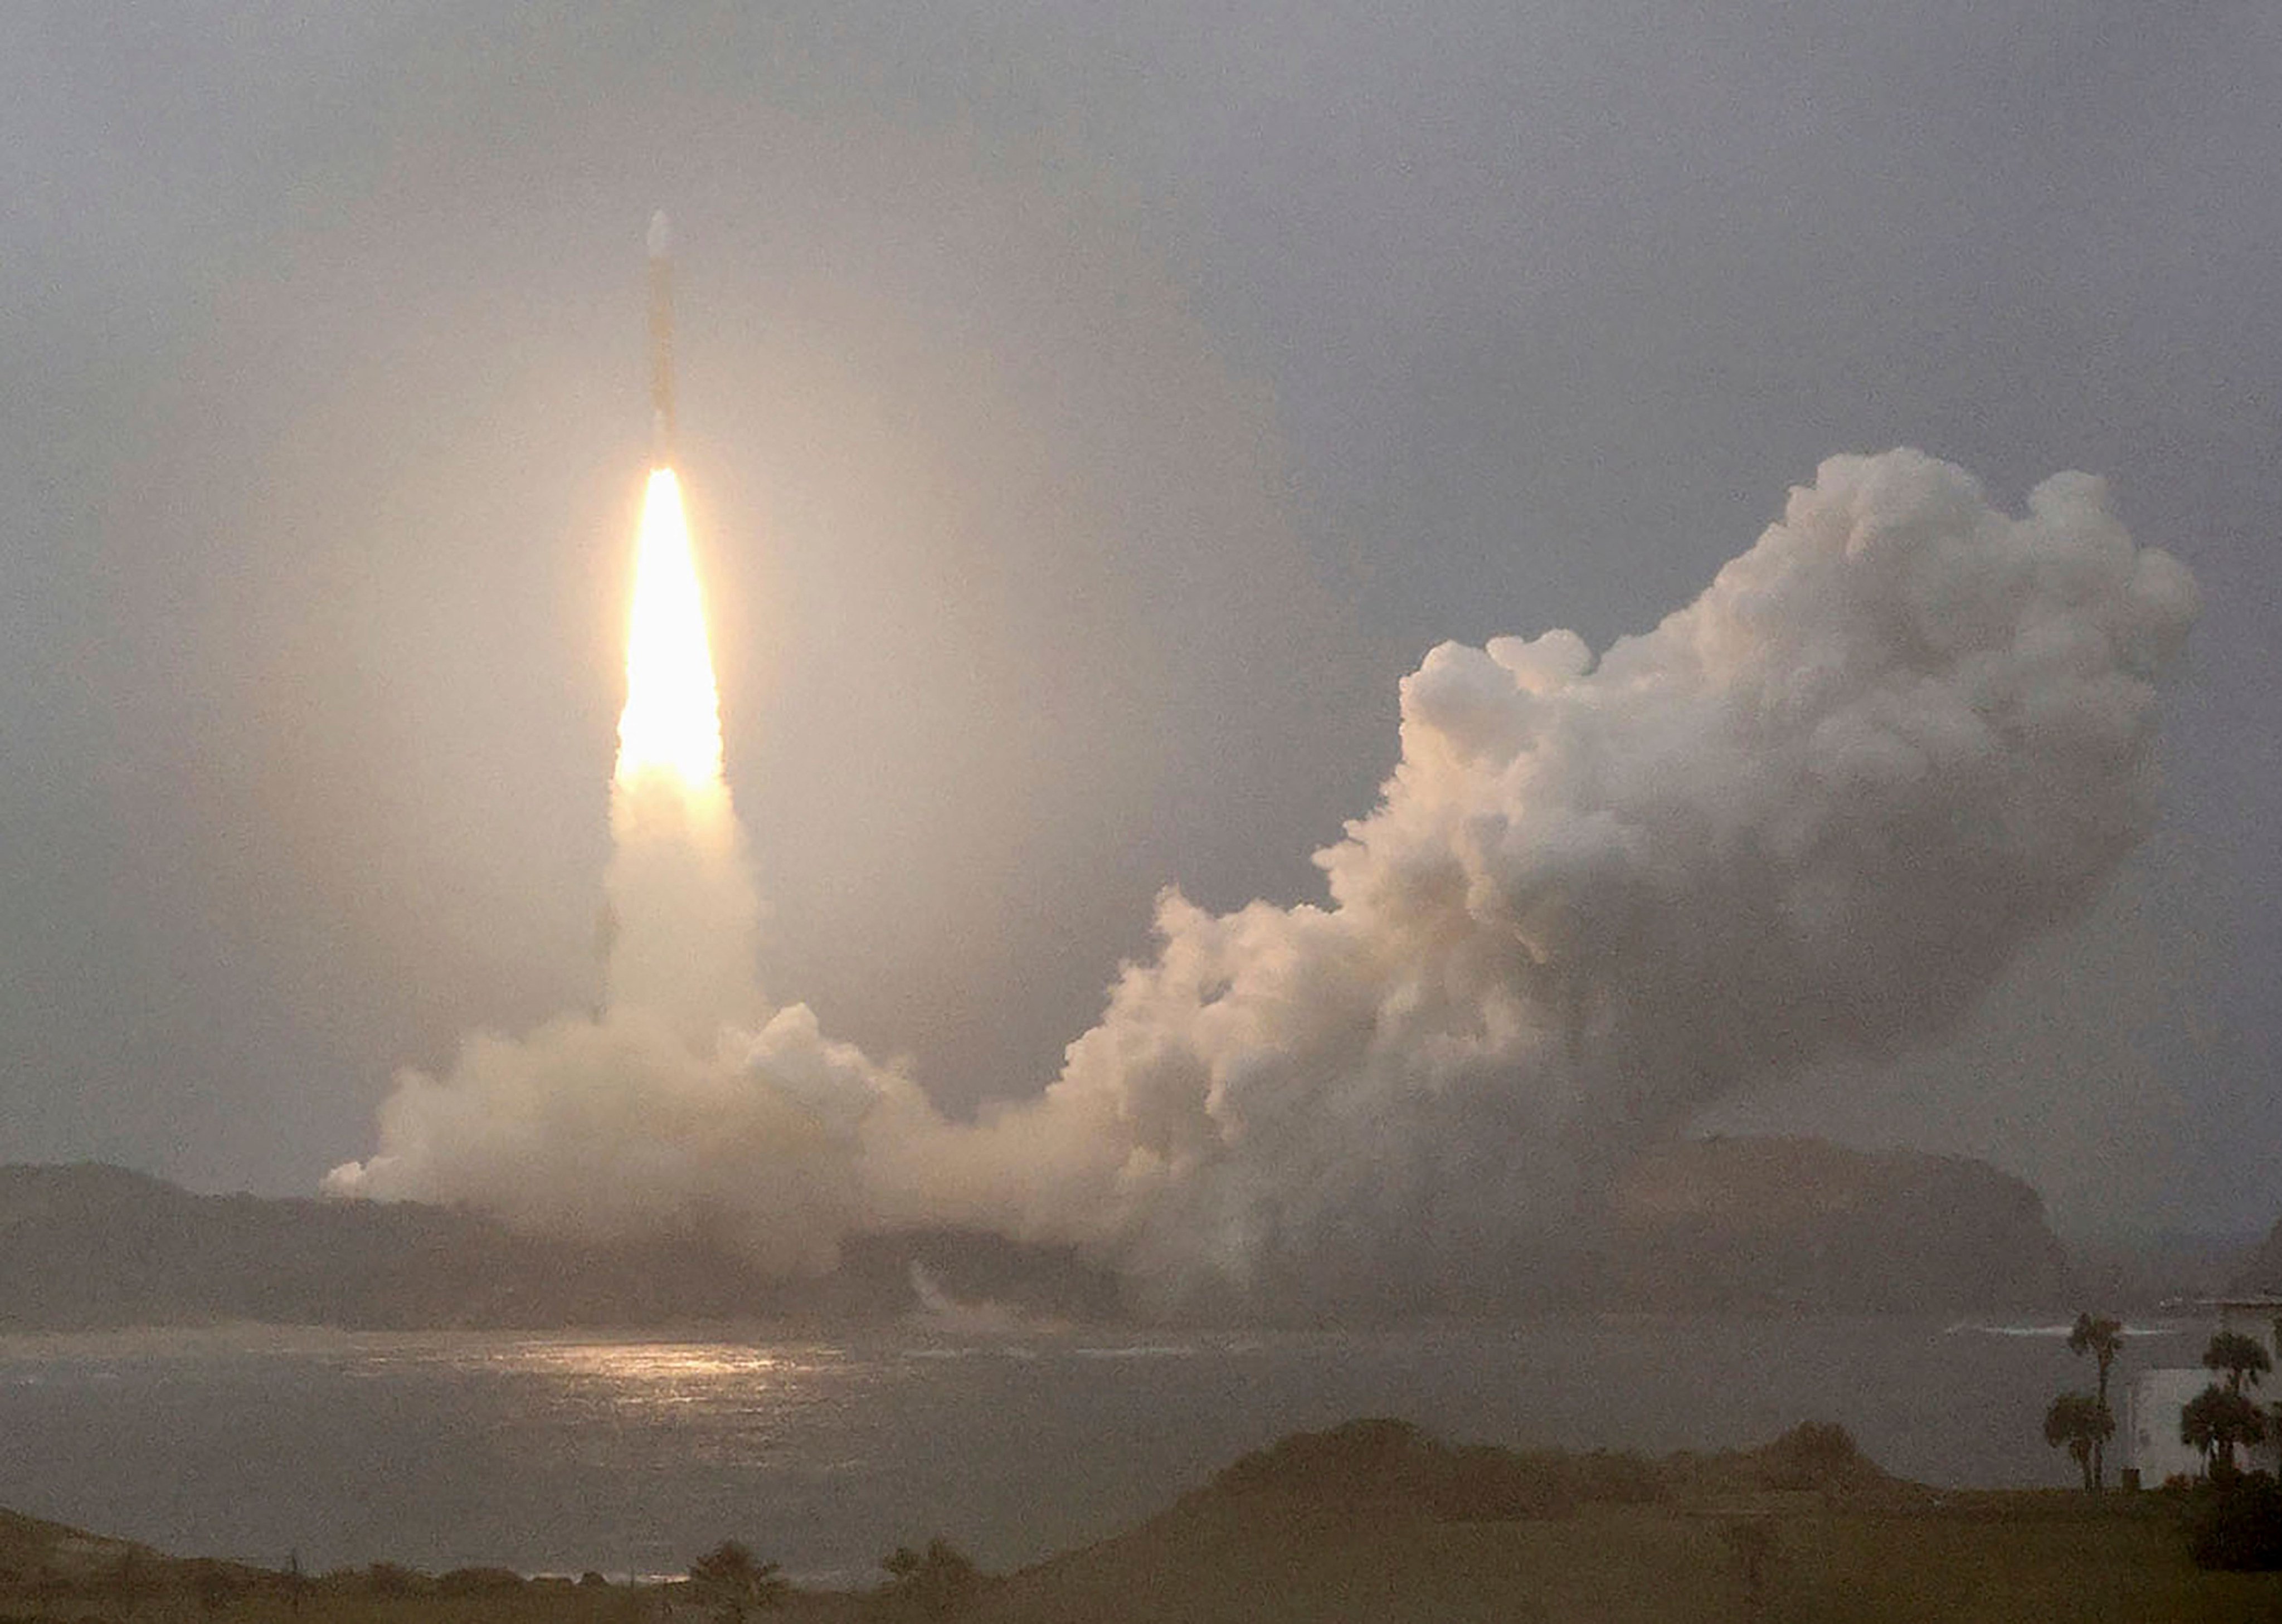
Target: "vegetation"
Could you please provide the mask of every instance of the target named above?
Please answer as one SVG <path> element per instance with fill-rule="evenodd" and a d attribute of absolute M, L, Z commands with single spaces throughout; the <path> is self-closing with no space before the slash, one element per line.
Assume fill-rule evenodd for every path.
<path fill-rule="evenodd" d="M 2184 1521 L 2190 1551 L 2198 1567 L 2238 1572 L 2282 1570 L 2282 1488 L 2270 1474 L 2260 1473 L 2228 1483 L 2209 1485 L 2198 1491 Z"/>
<path fill-rule="evenodd" d="M 1886 1486 L 1893 1482 L 1862 1454 L 1851 1434 L 1837 1423 L 1808 1420 L 1801 1423 L 1758 1450 L 1727 1458 L 1753 1473 L 1755 1486 L 1775 1489 L 1843 1490 Z"/>
<path fill-rule="evenodd" d="M 1768 1603 L 1779 1544 L 1774 1520 L 1765 1513 L 1727 1518 L 1721 1526 L 1721 1535 L 1735 1558 L 1746 1607 L 1752 1618 L 1762 1616 Z"/>
<path fill-rule="evenodd" d="M 759 1562 L 747 1547 L 736 1541 L 726 1541 L 694 1562 L 689 1570 L 690 1582 L 722 1624 L 741 1624 L 749 1612 L 775 1606 L 783 1601 L 787 1587 L 776 1562 Z"/>
<path fill-rule="evenodd" d="M 1895 1483 L 1885 1490 L 1836 1498 L 1796 1491 L 1691 1494 L 1655 1504 L 1587 1504 L 1564 1517 L 1454 1524 L 1395 1515 L 1308 1516 L 1260 1497 L 1201 1496 L 1131 1534 L 1006 1578 L 973 1616 L 974 1624 L 1184 1620 L 1201 1624 L 1370 1619 L 1374 1624 L 1556 1620 L 1575 1624 L 1741 1624 L 1758 1618 L 1781 1624 L 2022 1624 L 2028 1620 L 2228 1624 L 2282 1617 L 2282 1574 L 2198 1571 L 2179 1533 L 2180 1496 L 2038 1492 L 1933 1494 Z"/>
<path fill-rule="evenodd" d="M 2282 1404 L 2277 1405 L 2272 1421 L 2244 1391 L 2246 1385 L 2255 1388 L 2273 1364 L 2263 1345 L 2256 1338 L 2224 1328 L 2213 1335 L 2200 1357 L 2204 1367 L 2225 1377 L 2224 1385 L 2215 1382 L 2186 1404 L 2181 1413 L 2180 1439 L 2203 1455 L 2208 1477 L 2224 1484 L 2237 1476 L 2236 1449 L 2255 1447 L 2282 1426 Z M 2282 1334 L 2282 1320 L 2278 1320 L 2278 1334 Z"/>
<path fill-rule="evenodd" d="M 1407 1421 L 1369 1418 L 1348 1422 L 1325 1432 L 1295 1435 L 1238 1460 L 1221 1473 L 1212 1487 L 1222 1495 L 1278 1496 L 1319 1505 L 1365 1509 L 1384 1504 L 1401 1504 L 1446 1522 L 1562 1515 L 1586 1503 L 1641 1504 L 1654 1501 L 1664 1492 L 1649 1464 L 1637 1456 L 1618 1452 L 1515 1451 L 1483 1446 L 1450 1446 Z"/>
<path fill-rule="evenodd" d="M 2098 1427 L 2091 1447 L 2088 1487 L 2095 1491 L 2104 1488 L 2104 1451 L 2106 1441 L 2114 1432 L 2113 1412 L 2107 1403 L 2110 1372 L 2122 1345 L 2123 1324 L 2115 1319 L 2080 1311 L 2066 1343 L 2070 1352 L 2079 1357 L 2089 1354 L 2095 1359 L 2097 1373 L 2096 1403 L 2106 1419 L 2104 1427 Z M 2047 1443 L 2057 1443 L 2052 1434 L 2052 1417 L 2048 1414 L 2046 1425 Z"/>
<path fill-rule="evenodd" d="M 2228 1389 L 2239 1396 L 2246 1383 L 2255 1388 L 2271 1368 L 2271 1360 L 2263 1343 L 2254 1337 L 2230 1330 L 2216 1332 L 2202 1355 L 2201 1364 L 2208 1369 L 2226 1373 Z"/>
<path fill-rule="evenodd" d="M 2255 1404 L 2238 1390 L 2214 1383 L 2185 1404 L 2181 1415 L 2180 1442 L 2198 1450 L 2205 1458 L 2209 1475 L 2215 1479 L 2230 1479 L 2236 1474 L 2235 1449 L 2257 1445 L 2265 1437 L 2265 1418 Z"/>
<path fill-rule="evenodd" d="M 923 1551 L 900 1546 L 881 1559 L 881 1567 L 889 1576 L 885 1590 L 891 1596 L 912 1604 L 928 1617 L 943 1617 L 957 1612 L 974 1597 L 983 1577 L 969 1558 L 940 1537 L 931 1540 Z"/>
<path fill-rule="evenodd" d="M 802 1590 L 734 1543 L 700 1558 L 687 1585 L 626 1586 L 472 1568 L 438 1577 L 387 1564 L 303 1580 L 231 1564 L 177 1561 L 144 1549 L 0 1513 L 0 1624 L 698 1624 L 717 1615 L 714 1585 L 765 1596 L 792 1624 L 896 1624 L 953 1614 L 964 1624 L 1181 1620 L 1293 1624 L 1314 1620 L 1547 1620 L 1915 1624 L 2020 1624 L 2030 1618 L 2219 1624 L 2282 1616 L 2282 1573 L 2273 1570 L 2278 1495 L 2263 1473 L 2185 1494 L 1941 1493 L 1886 1476 L 1835 1425 L 1806 1425 L 1759 1449 L 1661 1458 L 1450 1445 L 1401 1421 L 1368 1421 L 1296 1437 L 1240 1460 L 1210 1485 L 1131 1531 L 1004 1577 L 988 1577 L 943 1540 L 891 1554 L 874 1590 Z M 1517 1516 L 1486 1511 L 1483 1482 L 1534 1509 Z"/>
<path fill-rule="evenodd" d="M 2044 1437 L 2048 1445 L 2056 1448 L 2065 1446 L 2081 1470 L 2084 1488 L 2089 1493 L 2100 1489 L 2099 1461 L 2103 1444 L 2115 1430 L 2115 1419 L 2104 1402 L 2092 1395 L 2081 1392 L 2064 1392 L 2054 1398 L 2044 1420 Z"/>

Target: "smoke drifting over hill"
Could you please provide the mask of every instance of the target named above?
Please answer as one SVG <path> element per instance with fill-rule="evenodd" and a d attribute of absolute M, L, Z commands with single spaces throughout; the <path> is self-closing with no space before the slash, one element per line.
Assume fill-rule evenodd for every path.
<path fill-rule="evenodd" d="M 666 972 L 613 978 L 612 1007 L 515 1040 L 473 1038 L 443 1079 L 407 1073 L 382 1112 L 379 1152 L 330 1179 L 338 1193 L 474 1201 L 524 1225 L 601 1233 L 693 1224 L 723 1227 L 777 1267 L 823 1268 L 851 1232 L 945 1223 L 1080 1245 L 1118 1265 L 1148 1308 L 1458 1304 L 1525 1285 L 1574 1242 L 1618 1163 L 1713 1100 L 1820 1058 L 1930 1041 L 1955 1024 L 2025 940 L 2083 910 L 2152 823 L 2155 677 L 2196 614 L 2193 581 L 2168 554 L 2133 545 L 2089 476 L 2054 476 L 2014 519 L 1991 507 L 1969 475 L 1913 452 L 1832 459 L 1696 602 L 1598 657 L 1569 631 L 1436 647 L 1401 686 L 1401 757 L 1378 806 L 1316 857 L 1330 883 L 1325 903 L 1208 913 L 1169 891 L 1160 900 L 1156 956 L 1128 966 L 1044 1094 L 962 1125 L 941 1118 L 912 1079 L 825 1037 L 803 1005 L 748 1022 L 760 995 L 709 991 L 712 1032 L 693 1042 L 686 990 L 749 987 L 749 952 L 712 890 L 645 883 L 622 845 L 613 902 Z M 695 861 L 735 871 L 734 820 L 723 819 Z"/>

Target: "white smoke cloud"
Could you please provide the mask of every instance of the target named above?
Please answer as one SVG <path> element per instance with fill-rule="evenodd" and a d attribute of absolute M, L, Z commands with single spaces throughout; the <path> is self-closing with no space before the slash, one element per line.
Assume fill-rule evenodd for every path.
<path fill-rule="evenodd" d="M 565 1016 L 521 1038 L 471 1035 L 441 1079 L 407 1069 L 379 1112 L 380 1151 L 328 1174 L 326 1191 L 345 1196 L 475 1203 L 525 1228 L 603 1238 L 673 1229 L 702 1230 L 782 1272 L 829 1269 L 839 1238 L 871 1220 L 864 1187 L 865 1137 L 935 1117 L 915 1084 L 823 1035 L 805 1005 L 769 1011 L 753 976 L 759 902 L 726 787 L 649 772 L 612 785 L 613 855 L 605 877 L 609 940 L 605 1008 L 594 1017 Z"/>
<path fill-rule="evenodd" d="M 512 1040 L 475 1039 L 442 1080 L 407 1074 L 382 1112 L 380 1153 L 331 1176 L 339 1192 L 477 1201 L 522 1223 L 606 1233 L 706 1218 L 780 1267 L 825 1267 L 847 1233 L 917 1223 L 959 1224 L 1083 1246 L 1123 1270 L 1147 1306 L 1459 1303 L 1526 1285 L 1564 1249 L 1615 1161 L 1723 1094 L 1829 1056 L 1882 1053 L 1941 1036 L 2028 939 L 2081 911 L 2153 821 L 2154 679 L 2196 613 L 2193 579 L 2166 553 L 2134 547 L 2091 476 L 2062 474 L 2037 488 L 2022 519 L 1994 511 L 1968 474 L 1912 451 L 1833 459 L 1696 602 L 1599 658 L 1569 631 L 1437 647 L 1402 684 L 1401 758 L 1378 807 L 1319 856 L 1328 903 L 1208 914 L 1171 892 L 1160 900 L 1157 955 L 1128 967 L 1045 1094 L 966 1125 L 945 1123 L 908 1079 L 825 1040 L 803 1006 L 741 1025 L 751 955 L 741 938 L 729 992 L 708 977 L 650 983 L 680 1014 L 662 1020 L 615 973 L 610 1012 Z M 722 916 L 706 887 L 662 906 L 622 862 L 612 893 L 669 964 Z M 689 1040 L 690 1014 L 717 1017 L 708 1046 Z"/>
<path fill-rule="evenodd" d="M 708 1047 L 722 1023 L 757 1025 L 767 1010 L 755 976 L 759 905 L 750 866 L 726 788 L 718 779 L 694 786 L 662 773 L 614 782 L 611 793 L 612 853 L 605 876 L 609 942 L 606 960 L 605 1002 L 612 1009 L 638 1009 L 666 1020 L 691 1043 Z"/>

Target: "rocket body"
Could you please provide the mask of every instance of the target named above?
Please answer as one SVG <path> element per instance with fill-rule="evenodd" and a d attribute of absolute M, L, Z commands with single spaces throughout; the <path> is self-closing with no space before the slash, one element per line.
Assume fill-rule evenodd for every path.
<path fill-rule="evenodd" d="M 650 391 L 653 416 L 653 464 L 660 468 L 671 466 L 675 414 L 672 359 L 671 226 L 664 210 L 655 213 L 648 229 L 649 332 Z"/>

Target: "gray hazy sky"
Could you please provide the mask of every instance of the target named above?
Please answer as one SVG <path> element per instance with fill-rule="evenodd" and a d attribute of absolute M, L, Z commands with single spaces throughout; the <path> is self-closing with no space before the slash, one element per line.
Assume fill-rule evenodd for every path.
<path fill-rule="evenodd" d="M 1975 469 L 2006 507 L 2056 468 L 2105 474 L 2133 531 L 2193 568 L 2207 603 L 2167 714 L 2167 824 L 2093 918 L 2035 952 L 1961 1038 L 1901 1062 L 1775 1084 L 1724 1119 L 1986 1156 L 2038 1181 L 2068 1226 L 2263 1226 L 2282 1207 L 2282 1110 L 2271 1070 L 2282 1022 L 2282 862 L 2263 817 L 2282 796 L 2275 518 L 2282 510 L 2282 13 L 2266 3 L 1282 5 L 513 5 L 15 4 L 0 28 L 0 1157 L 120 1159 L 206 1186 L 298 1190 L 366 1146 L 394 1066 L 441 1064 L 461 1033 L 588 1003 L 629 547 L 647 448 L 642 229 L 657 205 L 678 220 L 682 453 L 713 605 L 732 780 L 769 900 L 765 985 L 876 1053 L 903 1053 L 951 1108 L 1041 1086 L 1171 882 L 1211 906 L 1319 894 L 1308 853 L 1365 808 L 1393 756 L 1394 681 L 1435 641 L 1572 626 L 1597 646 L 1687 602 L 1831 452 L 1913 444 Z"/>

